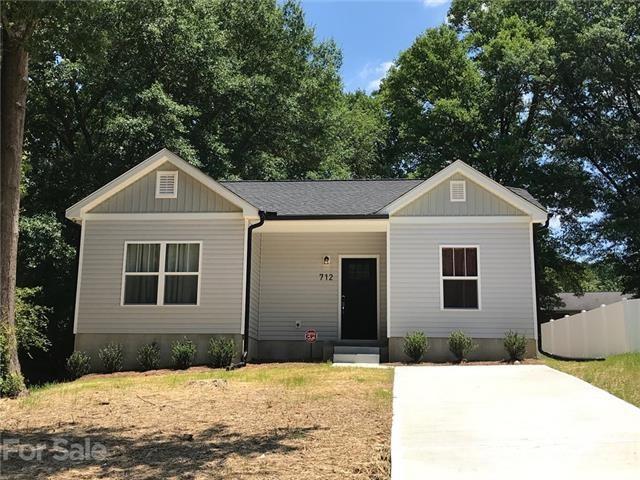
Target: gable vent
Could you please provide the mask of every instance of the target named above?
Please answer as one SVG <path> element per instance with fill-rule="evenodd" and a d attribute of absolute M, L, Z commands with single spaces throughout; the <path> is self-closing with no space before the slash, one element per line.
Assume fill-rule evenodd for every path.
<path fill-rule="evenodd" d="M 178 171 L 158 171 L 156 179 L 156 198 L 177 198 L 177 189 Z"/>
<path fill-rule="evenodd" d="M 455 202 L 466 202 L 466 181 L 462 180 L 463 181 L 450 181 L 450 201 Z"/>

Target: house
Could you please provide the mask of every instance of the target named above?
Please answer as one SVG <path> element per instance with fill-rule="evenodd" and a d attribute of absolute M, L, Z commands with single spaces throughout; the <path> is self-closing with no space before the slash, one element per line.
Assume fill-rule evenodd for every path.
<path fill-rule="evenodd" d="M 127 365 L 134 366 L 137 347 L 155 340 L 160 344 L 164 363 L 169 361 L 170 343 L 187 335 L 198 345 L 200 363 L 206 360 L 206 344 L 212 336 L 233 337 L 239 350 L 247 347 L 250 360 L 330 359 L 335 348 L 367 347 L 391 362 L 403 359 L 403 337 L 411 331 L 424 331 L 430 339 L 429 359 L 448 360 L 447 337 L 454 329 L 462 329 L 478 343 L 475 359 L 504 358 L 502 339 L 506 330 L 516 330 L 528 338 L 528 355 L 535 355 L 537 335 L 533 243 L 534 224 L 546 223 L 547 211 L 524 190 L 503 186 L 458 160 L 427 180 L 215 181 L 165 148 L 69 208 L 65 215 L 82 227 L 74 328 L 76 349 L 93 353 L 112 340 L 124 345 Z M 318 333 L 315 345 L 304 342 L 307 329 Z"/>
<path fill-rule="evenodd" d="M 625 296 L 620 292 L 598 291 L 600 292 L 586 292 L 582 294 L 578 294 L 570 292 L 558 293 L 561 302 L 560 306 L 548 312 L 545 312 L 546 320 L 553 318 L 555 319 L 574 314 L 595 309 L 603 305 L 608 305 L 622 301 Z"/>

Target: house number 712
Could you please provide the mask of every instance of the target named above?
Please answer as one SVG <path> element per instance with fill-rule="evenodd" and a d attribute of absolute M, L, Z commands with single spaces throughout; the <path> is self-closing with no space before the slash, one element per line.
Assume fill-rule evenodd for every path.
<path fill-rule="evenodd" d="M 319 280 L 322 281 L 333 281 L 334 274 L 330 273 L 320 273 L 319 276 Z"/>

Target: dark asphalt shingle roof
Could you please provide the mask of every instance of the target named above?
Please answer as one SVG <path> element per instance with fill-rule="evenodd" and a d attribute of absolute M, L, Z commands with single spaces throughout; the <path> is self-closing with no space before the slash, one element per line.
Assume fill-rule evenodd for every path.
<path fill-rule="evenodd" d="M 386 179 L 382 180 L 323 180 L 259 181 L 221 181 L 224 186 L 256 207 L 265 211 L 277 212 L 278 216 L 294 215 L 299 216 L 364 215 L 374 215 L 387 205 L 422 183 L 423 179 Z M 535 205 L 544 209 L 525 189 L 509 187 L 513 192 Z"/>
<path fill-rule="evenodd" d="M 317 180 L 295 181 L 252 181 L 220 182 L 226 187 L 255 206 L 266 211 L 277 212 L 279 216 L 286 215 L 372 215 L 422 182 L 422 180 L 392 180 Z"/>

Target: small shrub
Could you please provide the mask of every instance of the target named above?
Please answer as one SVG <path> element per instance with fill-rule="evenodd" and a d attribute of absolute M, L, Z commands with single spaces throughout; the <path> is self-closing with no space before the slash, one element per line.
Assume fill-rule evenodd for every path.
<path fill-rule="evenodd" d="M 12 373 L 6 374 L 4 378 L 0 380 L 0 397 L 7 397 L 14 398 L 20 395 L 26 389 L 23 376 L 19 373 Z"/>
<path fill-rule="evenodd" d="M 105 372 L 111 373 L 123 370 L 123 346 L 116 343 L 109 343 L 103 348 L 99 350 L 98 355 L 103 364 Z"/>
<path fill-rule="evenodd" d="M 175 341 L 172 345 L 171 349 L 172 355 L 172 359 L 176 368 L 181 369 L 187 369 L 192 365 L 196 355 L 197 349 L 195 345 L 192 341 L 185 337 L 183 340 Z"/>
<path fill-rule="evenodd" d="M 89 355 L 84 352 L 80 351 L 74 351 L 71 356 L 67 359 L 66 364 L 66 370 L 70 378 L 74 380 L 83 376 L 89 373 L 91 369 L 90 364 L 90 359 Z"/>
<path fill-rule="evenodd" d="M 504 343 L 504 347 L 508 354 L 511 361 L 519 360 L 523 360 L 526 350 L 526 338 L 522 335 L 510 330 L 505 333 Z"/>
<path fill-rule="evenodd" d="M 137 360 L 141 367 L 143 371 L 151 370 L 155 370 L 159 368 L 160 360 L 160 346 L 155 342 L 143 345 L 138 349 L 137 356 Z"/>
<path fill-rule="evenodd" d="M 211 366 L 215 368 L 227 367 L 231 364 L 235 351 L 235 344 L 232 338 L 212 338 L 209 343 L 208 352 Z"/>
<path fill-rule="evenodd" d="M 423 332 L 415 331 L 407 334 L 404 339 L 403 351 L 414 363 L 418 363 L 429 348 L 427 336 Z"/>
<path fill-rule="evenodd" d="M 473 343 L 472 339 L 465 334 L 460 330 L 456 330 L 449 335 L 448 342 L 449 350 L 455 355 L 457 362 L 462 362 L 470 352 L 476 349 L 477 345 Z"/>

